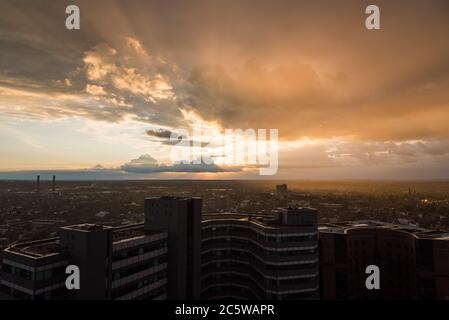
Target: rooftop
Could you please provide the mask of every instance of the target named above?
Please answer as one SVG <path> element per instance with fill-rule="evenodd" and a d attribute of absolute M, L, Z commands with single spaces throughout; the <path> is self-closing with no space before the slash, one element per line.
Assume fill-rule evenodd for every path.
<path fill-rule="evenodd" d="M 32 258 L 42 258 L 60 254 L 59 247 L 59 237 L 51 238 L 33 241 L 17 243 L 11 245 L 4 250 L 8 252 L 25 256 Z M 112 229 L 112 242 L 116 243 L 117 242 L 159 233 L 158 231 L 146 231 L 143 229 L 144 225 L 143 223 L 138 223 L 129 225 L 114 227 L 90 224 L 85 224 L 63 227 L 65 229 L 87 232 L 99 230 L 103 230 Z"/>
<path fill-rule="evenodd" d="M 51 256 L 59 254 L 58 250 L 59 242 L 59 238 L 55 237 L 56 238 L 51 238 L 34 241 L 18 243 L 12 245 L 5 249 L 5 252 L 8 252 L 23 255 L 32 258 L 42 258 Z"/>
<path fill-rule="evenodd" d="M 199 199 L 203 199 L 200 197 L 191 197 L 173 196 L 162 196 L 158 197 L 146 197 L 145 200 L 174 200 L 181 201 L 194 199 L 198 200 Z"/>
<path fill-rule="evenodd" d="M 128 225 L 117 227 L 114 228 L 112 236 L 113 237 L 112 242 L 114 243 L 122 241 L 126 241 L 140 237 L 142 237 L 158 233 L 158 231 L 148 231 L 144 230 L 144 222 L 140 223 Z"/>
<path fill-rule="evenodd" d="M 445 239 L 449 240 L 449 232 L 435 230 L 431 230 L 423 228 L 416 227 L 397 224 L 384 222 L 373 220 L 359 220 L 355 221 L 351 221 L 332 223 L 324 223 L 319 225 L 319 232 L 334 233 L 339 233 L 343 234 L 347 232 L 347 230 L 353 229 L 372 228 L 394 230 L 405 232 L 412 234 L 419 238 L 426 239 Z"/>
<path fill-rule="evenodd" d="M 102 225 L 94 224 L 77 224 L 79 225 L 75 225 L 62 227 L 62 229 L 66 229 L 80 231 L 87 232 L 98 231 L 105 230 L 113 228 L 111 227 Z"/>
<path fill-rule="evenodd" d="M 223 220 L 231 220 L 250 221 L 256 224 L 265 228 L 290 228 L 295 226 L 295 224 L 291 224 L 283 223 L 279 216 L 279 213 L 292 213 L 294 214 L 304 212 L 310 213 L 314 213 L 318 212 L 314 209 L 308 208 L 287 208 L 281 209 L 277 213 L 263 215 L 261 214 L 249 214 L 231 213 L 227 212 L 223 213 L 204 213 L 202 216 L 202 222 Z"/>

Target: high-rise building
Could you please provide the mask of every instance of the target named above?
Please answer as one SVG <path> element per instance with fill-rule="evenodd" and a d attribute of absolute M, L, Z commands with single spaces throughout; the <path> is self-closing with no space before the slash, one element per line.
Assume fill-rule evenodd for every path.
<path fill-rule="evenodd" d="M 201 227 L 202 199 L 198 198 L 189 198 L 162 197 L 158 198 L 149 198 L 145 199 L 145 230 L 166 230 L 168 234 L 168 295 L 169 299 L 200 299 L 200 293 L 201 246 Z"/>
<path fill-rule="evenodd" d="M 60 228 L 59 237 L 15 244 L 5 249 L 1 262 L 2 270 L 0 289 L 3 295 L 12 298 L 37 300 L 45 299 L 166 299 L 167 269 L 167 233 L 163 231 L 145 231 L 142 224 L 138 224 L 115 228 L 89 224 L 82 224 Z M 65 282 L 67 277 L 66 270 L 68 265 L 75 265 L 79 267 L 80 273 L 80 290 L 67 290 Z"/>
<path fill-rule="evenodd" d="M 202 237 L 202 277 L 201 284 L 202 288 L 201 297 L 205 299 L 232 298 L 251 299 L 309 299 L 313 300 L 319 298 L 319 262 L 317 225 L 318 221 L 318 214 L 316 210 L 307 208 L 289 208 L 279 213 L 279 216 L 253 216 L 234 214 L 207 214 L 203 216 Z"/>
<path fill-rule="evenodd" d="M 434 231 L 418 228 L 368 220 L 347 222 L 323 224 L 319 226 L 320 250 L 321 296 L 325 300 L 340 299 L 449 299 L 449 233 Z M 380 290 L 367 290 L 364 279 L 368 276 L 365 272 L 368 265 L 374 265 L 379 267 L 380 275 Z"/>

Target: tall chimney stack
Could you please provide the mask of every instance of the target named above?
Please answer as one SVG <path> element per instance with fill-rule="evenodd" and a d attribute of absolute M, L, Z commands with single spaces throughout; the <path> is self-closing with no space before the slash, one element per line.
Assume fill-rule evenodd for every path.
<path fill-rule="evenodd" d="M 54 174 L 52 184 L 52 191 L 55 192 L 56 182 L 56 177 Z"/>
<path fill-rule="evenodd" d="M 38 174 L 37 179 L 37 187 L 36 192 L 39 193 L 40 191 L 40 177 Z"/>

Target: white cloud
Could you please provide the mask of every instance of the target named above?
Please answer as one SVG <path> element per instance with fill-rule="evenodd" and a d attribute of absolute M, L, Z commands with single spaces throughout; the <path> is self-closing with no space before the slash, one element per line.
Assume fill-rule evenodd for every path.
<path fill-rule="evenodd" d="M 107 93 L 102 86 L 87 84 L 86 88 L 86 92 L 91 95 L 98 96 L 102 96 L 107 95 Z"/>

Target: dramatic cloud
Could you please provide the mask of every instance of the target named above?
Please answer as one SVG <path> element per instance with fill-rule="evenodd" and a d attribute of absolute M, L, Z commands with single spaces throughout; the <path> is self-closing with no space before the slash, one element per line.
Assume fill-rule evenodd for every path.
<path fill-rule="evenodd" d="M 100 96 L 104 95 L 108 95 L 102 86 L 92 85 L 88 84 L 86 88 L 86 92 L 92 95 Z"/>
<path fill-rule="evenodd" d="M 222 68 L 198 68 L 193 71 L 189 79 L 190 87 L 190 104 L 203 116 L 208 120 L 217 119 L 226 127 L 257 128 L 279 128 L 281 139 L 294 139 L 302 137 L 329 138 L 340 136 L 355 137 L 359 139 L 378 139 L 395 140 L 429 138 L 449 138 L 449 128 L 446 124 L 449 120 L 449 75 L 429 83 L 427 79 L 406 88 L 398 88 L 396 92 L 383 93 L 375 97 L 362 93 L 348 97 L 346 90 L 336 90 L 336 85 L 324 75 L 317 73 L 310 65 L 294 64 L 268 68 L 256 63 L 249 63 L 231 73 Z"/>
<path fill-rule="evenodd" d="M 114 87 L 119 90 L 127 92 L 137 96 L 143 97 L 147 102 L 150 101 L 156 103 L 160 100 L 172 100 L 175 98 L 170 81 L 163 75 L 154 70 L 148 70 L 148 65 L 146 65 L 146 73 L 142 74 L 132 67 L 120 66 L 119 63 L 123 65 L 128 56 L 121 57 L 117 55 L 117 50 L 104 44 L 100 44 L 91 51 L 87 52 L 83 60 L 85 64 L 87 75 L 87 79 L 91 81 L 100 81 L 110 83 Z M 137 52 L 141 55 L 144 51 L 146 63 L 152 63 L 151 58 L 145 54 L 144 50 L 136 39 L 126 39 L 133 42 L 133 50 L 137 45 L 139 49 Z"/>
<path fill-rule="evenodd" d="M 385 164 L 392 163 L 400 164 L 406 162 L 411 163 L 419 161 L 424 159 L 432 161 L 437 161 L 443 159 L 449 159 L 449 142 L 431 141 L 405 141 L 407 142 L 362 143 L 358 142 L 354 143 L 350 143 L 346 142 L 341 144 L 337 144 L 330 148 L 327 152 L 329 156 L 335 159 L 346 159 L 350 158 L 358 160 L 367 165 Z"/>
<path fill-rule="evenodd" d="M 2 158 L 8 159 L 9 167 L 27 151 L 30 143 L 16 145 L 17 140 L 28 141 L 44 136 L 47 144 L 61 148 L 66 142 L 52 140 L 47 127 L 36 132 L 30 129 L 29 123 L 68 122 L 63 136 L 73 135 L 73 129 L 91 134 L 91 139 L 79 140 L 72 137 L 71 144 L 89 145 L 92 152 L 107 159 L 111 152 L 115 152 L 114 165 L 118 167 L 128 159 L 147 152 L 159 158 L 178 142 L 169 140 L 171 133 L 193 128 L 191 113 L 221 129 L 279 129 L 281 174 L 287 170 L 295 177 L 304 176 L 304 169 L 321 176 L 329 173 L 313 169 L 337 170 L 356 167 L 360 174 L 377 175 L 371 168 L 376 166 L 389 172 L 401 164 L 411 167 L 402 173 L 413 172 L 413 167 L 432 176 L 448 176 L 444 162 L 449 155 L 449 5 L 446 0 L 421 1 L 379 0 L 375 2 L 381 9 L 381 31 L 369 31 L 364 28 L 366 1 L 347 1 L 343 3 L 331 0 L 303 1 L 210 1 L 200 0 L 170 2 L 164 1 L 77 0 L 82 16 L 81 30 L 73 32 L 64 29 L 65 3 L 50 0 L 30 1 L 2 0 L 0 6 L 0 110 L 2 119 L 15 123 L 17 130 L 5 126 L 1 131 L 12 134 L 0 143 Z M 99 127 L 111 125 L 107 142 L 125 144 L 123 136 L 132 136 L 125 156 L 91 141 L 107 140 L 96 131 L 78 127 Z M 150 159 L 135 159 L 143 162 L 141 170 L 188 170 L 175 165 L 163 168 L 159 165 L 150 166 Z M 41 151 L 42 163 L 52 161 L 55 155 Z M 122 167 L 140 171 L 140 163 L 131 161 Z M 68 155 L 58 163 L 68 166 L 75 166 Z M 179 136 L 192 146 L 198 142 L 192 137 Z M 296 147 L 306 140 L 317 141 L 312 145 Z M 92 165 L 87 157 L 85 162 L 78 161 L 75 165 Z"/>
<path fill-rule="evenodd" d="M 73 43 L 51 47 L 55 37 L 63 37 L 64 31 L 60 30 L 54 35 L 44 34 L 37 28 L 34 38 L 6 35 L 0 37 L 3 45 L 0 84 L 2 90 L 15 89 L 19 93 L 13 97 L 22 107 L 11 111 L 10 101 L 2 104 L 7 114 L 58 116 L 77 115 L 107 121 L 121 121 L 126 113 L 141 121 L 164 125 L 181 125 L 183 121 L 179 107 L 190 107 L 207 120 L 218 120 L 224 127 L 278 128 L 281 132 L 280 139 L 289 140 L 305 137 L 328 138 L 342 136 L 380 140 L 409 140 L 427 138 L 449 138 L 448 120 L 449 92 L 449 45 L 446 39 L 449 28 L 447 3 L 442 0 L 424 4 L 418 1 L 394 2 L 381 1 L 383 28 L 378 33 L 368 32 L 363 27 L 363 5 L 350 4 L 344 5 L 323 1 L 307 5 L 301 2 L 281 2 L 275 6 L 267 0 L 259 2 L 256 13 L 251 3 L 244 1 L 238 4 L 193 2 L 188 11 L 191 20 L 180 19 L 175 31 L 169 24 L 176 20 L 186 8 L 178 2 L 178 11 L 159 3 L 151 5 L 140 1 L 126 6 L 115 6 L 102 1 L 95 3 L 80 1 L 85 23 Z M 16 30 L 19 22 L 26 26 L 29 22 L 4 17 L 5 30 Z M 90 102 L 82 94 L 82 88 L 91 95 L 104 97 L 94 102 L 104 110 L 84 106 Z M 141 13 L 164 12 L 166 19 L 140 19 Z M 35 91 L 48 95 L 32 103 L 25 97 Z M 69 94 L 77 99 L 53 101 L 54 106 L 48 107 L 52 97 Z M 3 6 L 13 12 L 19 12 L 21 7 L 7 0 Z M 410 20 L 414 12 L 422 12 L 421 21 Z M 60 6 L 52 5 L 47 14 L 51 17 Z M 219 12 L 224 19 L 219 21 L 210 17 Z M 103 16 L 115 17 L 112 26 Z M 62 88 L 57 86 L 57 82 L 73 84 Z M 259 14 L 270 12 L 266 22 Z M 132 37 L 126 32 L 130 29 L 136 30 Z M 341 43 L 330 41 L 343 36 Z M 60 54 L 65 48 L 71 54 Z M 129 106 L 128 110 L 120 110 L 121 106 Z M 294 21 L 294 30 L 290 25 Z"/>

